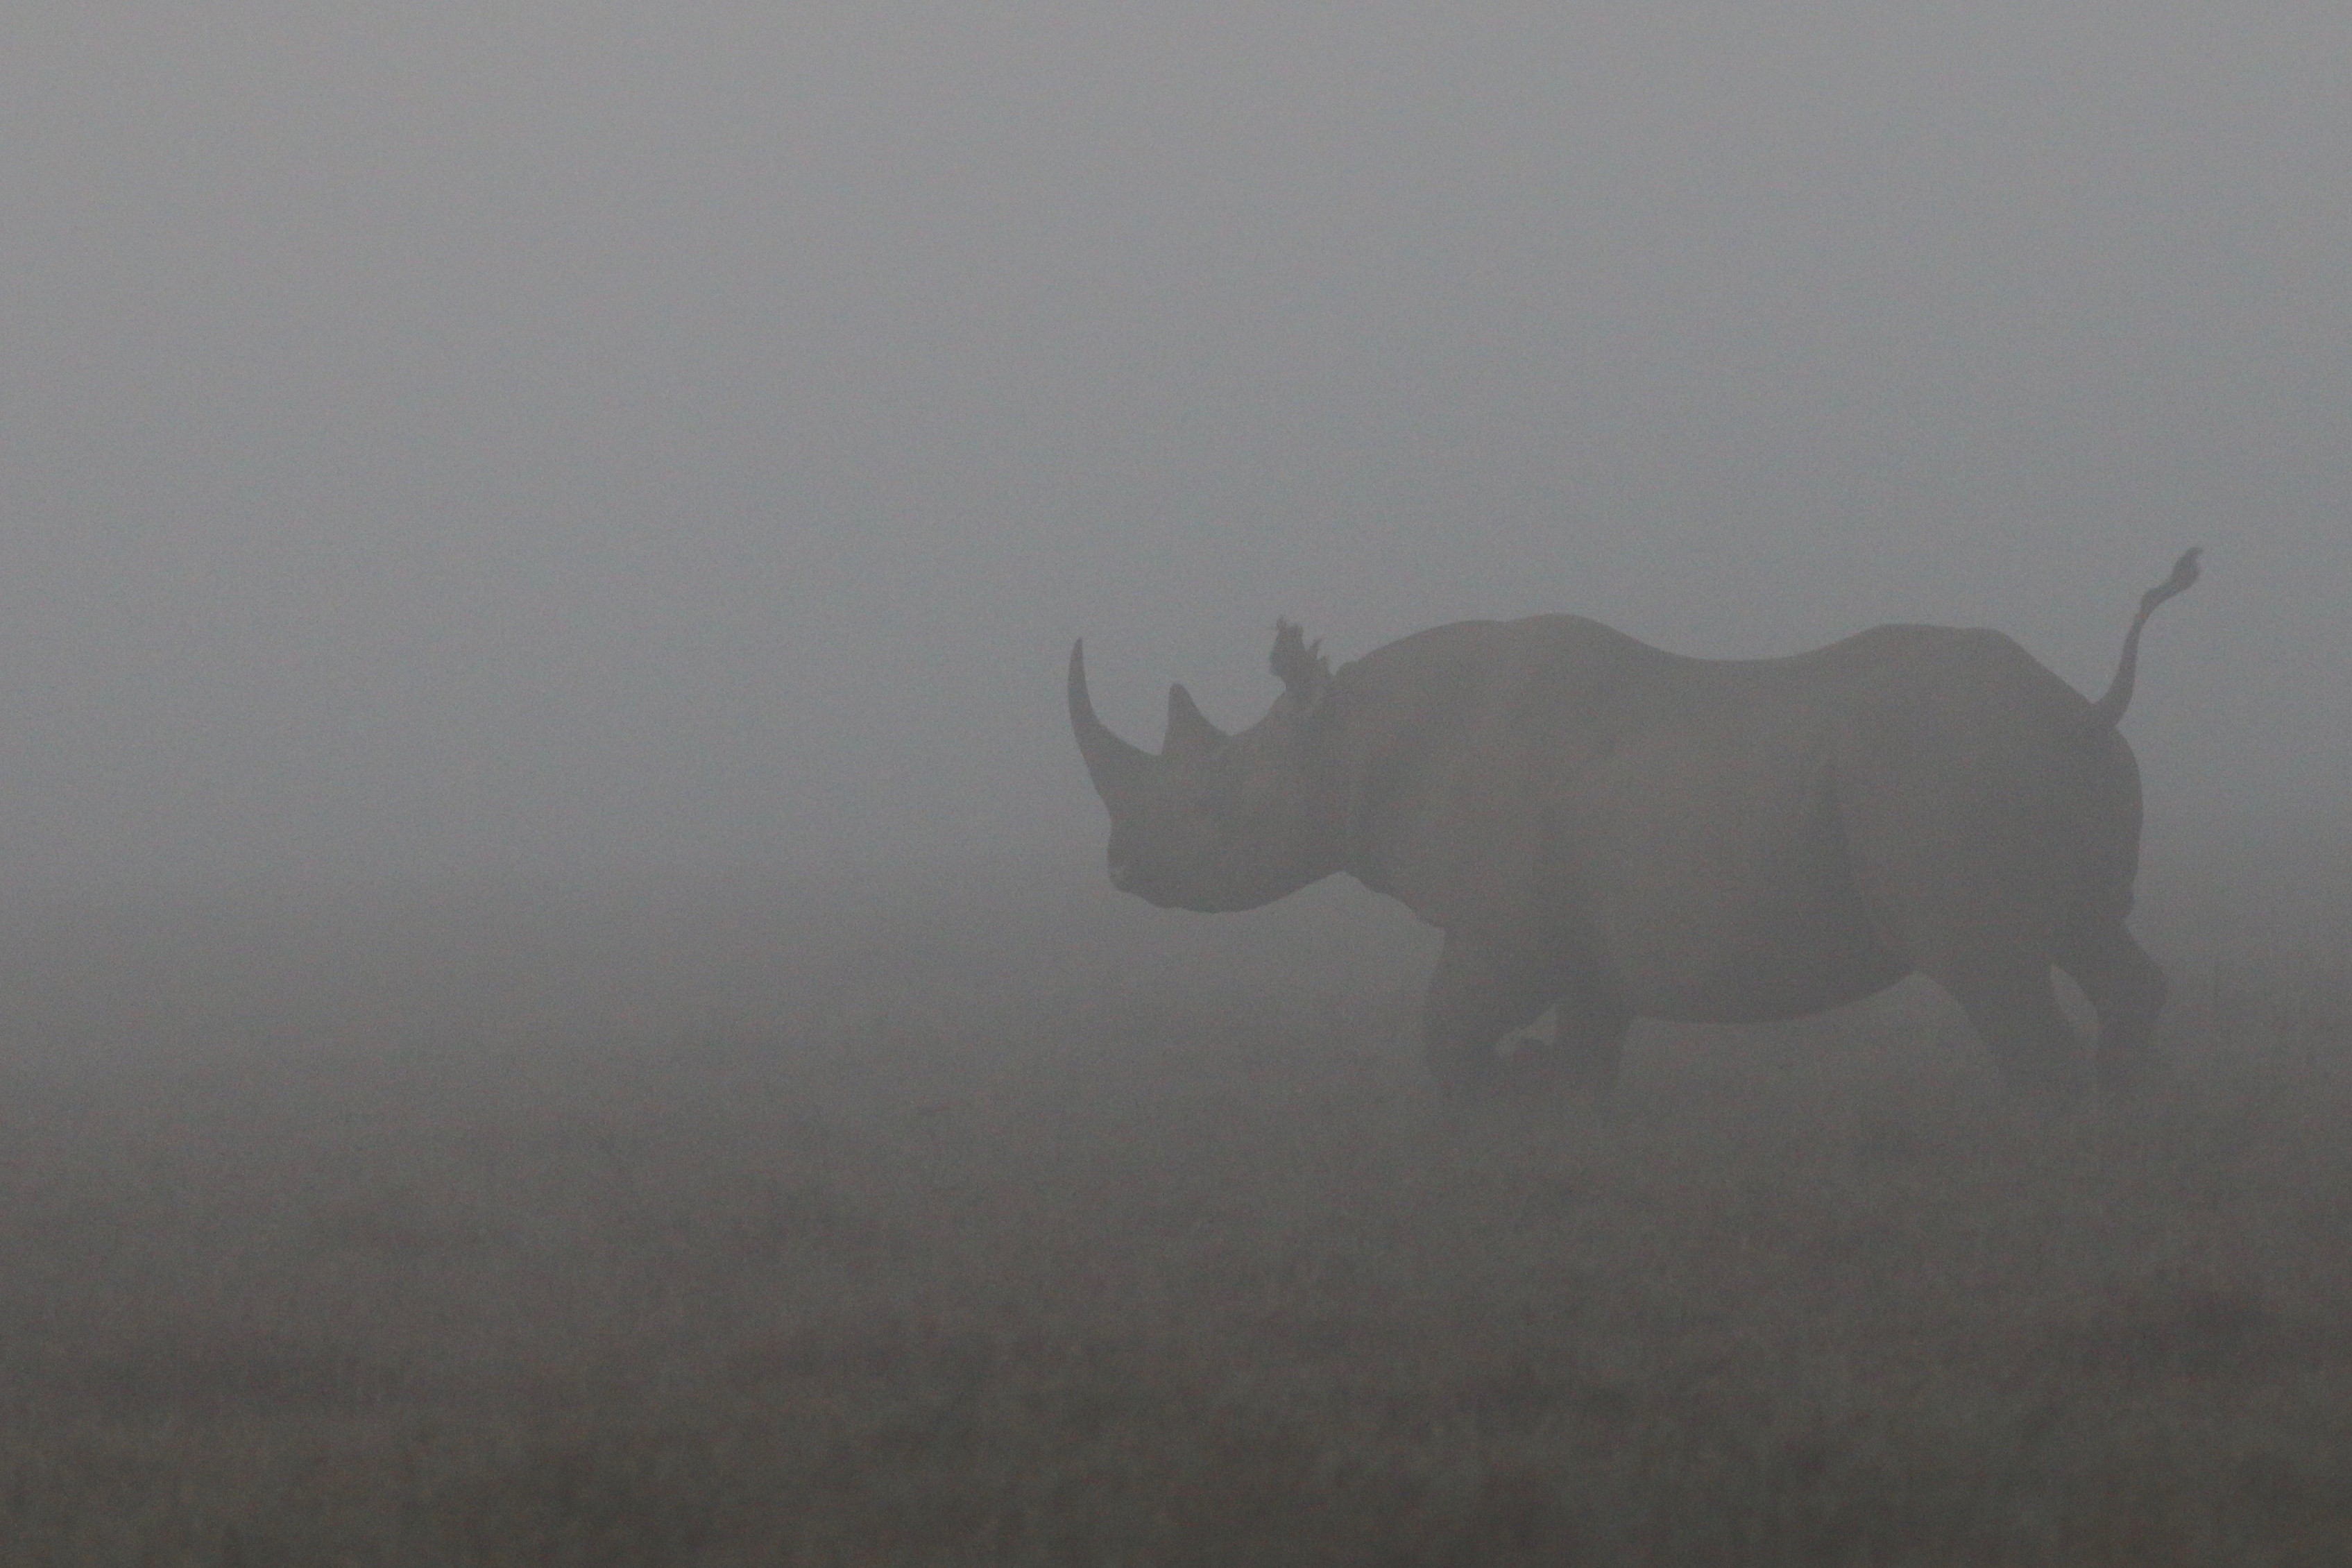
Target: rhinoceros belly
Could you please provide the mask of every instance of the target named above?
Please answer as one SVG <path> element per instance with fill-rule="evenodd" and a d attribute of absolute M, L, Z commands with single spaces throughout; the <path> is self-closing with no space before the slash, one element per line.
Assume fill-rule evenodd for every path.
<path fill-rule="evenodd" d="M 1909 966 L 1880 942 L 1852 876 L 1822 769 L 1766 745 L 1729 759 L 1671 749 L 1604 782 L 1572 815 L 1579 826 L 1564 850 L 1581 921 L 1627 1007 L 1638 1016 L 1703 1022 L 1761 1022 L 1799 1016 L 1865 996 L 1900 979 Z"/>

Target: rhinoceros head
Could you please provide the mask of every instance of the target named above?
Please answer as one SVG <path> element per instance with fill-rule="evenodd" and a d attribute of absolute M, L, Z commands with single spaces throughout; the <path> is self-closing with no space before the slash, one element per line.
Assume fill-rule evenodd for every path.
<path fill-rule="evenodd" d="M 1208 910 L 1243 910 L 1269 902 L 1340 868 L 1342 833 L 1330 763 L 1332 673 L 1294 625 L 1279 622 L 1272 663 L 1286 689 L 1256 725 L 1229 735 L 1204 719 L 1181 684 L 1171 687 L 1166 740 L 1157 756 L 1121 740 L 1095 716 L 1087 688 L 1082 642 L 1072 649 L 1067 682 L 1071 721 L 1097 791 L 1112 816 L 1108 860 L 1112 884 L 1160 907 Z"/>

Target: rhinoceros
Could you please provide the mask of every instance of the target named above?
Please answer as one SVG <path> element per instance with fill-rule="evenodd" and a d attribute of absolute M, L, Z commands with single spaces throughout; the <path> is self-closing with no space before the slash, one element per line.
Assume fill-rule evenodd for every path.
<path fill-rule="evenodd" d="M 1401 901 L 1444 939 L 1423 1011 L 1423 1052 L 1437 1084 L 1456 1096 L 1570 1088 L 1606 1097 L 1635 1018 L 1752 1024 L 1800 1016 L 1867 996 L 1917 971 L 1958 1002 L 2013 1089 L 2063 1099 L 2133 1088 L 2158 1068 L 2151 1034 L 2168 991 L 2163 972 L 2127 931 L 2142 817 L 2137 762 L 2116 727 L 2132 696 L 2141 629 L 2156 607 L 2196 581 L 2195 549 L 2140 603 L 2106 693 L 2090 702 L 2000 632 L 1890 624 L 1788 658 L 1723 661 L 1677 656 L 1575 615 L 1454 623 L 1404 637 L 1335 670 L 1296 625 L 1277 621 L 1271 663 L 1285 689 L 1255 726 L 1229 735 L 1203 717 L 1181 684 L 1170 689 L 1165 742 L 1156 756 L 1115 736 L 1092 710 L 1080 641 L 1069 655 L 1066 700 L 1079 748 L 1111 821 L 1108 867 L 1113 886 L 1162 907 L 1210 911 L 1254 909 L 1339 871 Z M 2080 984 L 2099 1021 L 2090 1070 L 2053 993 L 2053 964 Z M 1556 1040 L 1507 1054 L 1497 1047 L 1551 1009 Z"/>

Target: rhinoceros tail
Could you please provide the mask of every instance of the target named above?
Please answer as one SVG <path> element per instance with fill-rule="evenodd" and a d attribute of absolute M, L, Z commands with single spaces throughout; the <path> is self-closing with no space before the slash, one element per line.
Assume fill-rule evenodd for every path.
<path fill-rule="evenodd" d="M 2199 579 L 2200 549 L 2191 547 L 2179 557 L 2167 580 L 2144 595 L 2138 611 L 2128 630 L 2117 668 L 2108 689 L 2090 709 L 2089 719 L 2095 731 L 2113 728 L 2123 716 L 2133 695 L 2139 639 L 2143 626 L 2158 605 L 2187 590 Z"/>

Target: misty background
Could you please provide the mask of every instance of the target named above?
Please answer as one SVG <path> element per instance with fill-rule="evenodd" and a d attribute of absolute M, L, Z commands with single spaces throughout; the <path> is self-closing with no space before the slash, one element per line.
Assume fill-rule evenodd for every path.
<path fill-rule="evenodd" d="M 2352 1518 L 2352 4 L 2137 0 L 1561 4 L 30 0 L 0 7 L 0 1551 L 22 1563 L 2337 1563 Z M 1575 611 L 1686 655 L 1780 656 L 1892 620 L 2000 627 L 2086 695 L 2105 687 L 2137 598 L 2195 544 L 2206 576 L 2151 624 L 2128 717 L 2148 807 L 2136 930 L 2173 981 L 2163 1032 L 2180 1089 L 2074 1119 L 2016 1114 L 1961 1014 L 1924 978 L 1822 1017 L 1744 1029 L 1644 1022 L 1612 1113 L 1446 1104 L 1413 1045 L 1436 933 L 1343 877 L 1244 915 L 1157 910 L 1108 885 L 1105 819 L 1066 727 L 1063 660 L 1081 636 L 1103 718 L 1157 747 L 1171 680 L 1234 728 L 1265 711 L 1278 615 L 1344 660 L 1444 621 Z"/>
<path fill-rule="evenodd" d="M 2153 626 L 2127 729 L 2147 776 L 2150 867 L 2188 838 L 2341 847 L 2351 769 L 2352 13 L 2336 5 L 971 5 L 88 4 L 12 7 L 0 40 L 0 886 L 74 893 L 312 888 L 1098 856 L 1104 826 L 1065 728 L 1061 659 L 1085 635 L 1105 718 L 1150 745 L 1171 679 L 1230 727 L 1264 710 L 1272 621 L 1297 617 L 1340 659 L 1446 619 L 1572 610 L 1693 655 L 1779 655 L 1889 619 L 2000 626 L 2088 694 L 2107 680 L 2131 609 L 2186 544 L 2208 547 L 2208 579 Z"/>

